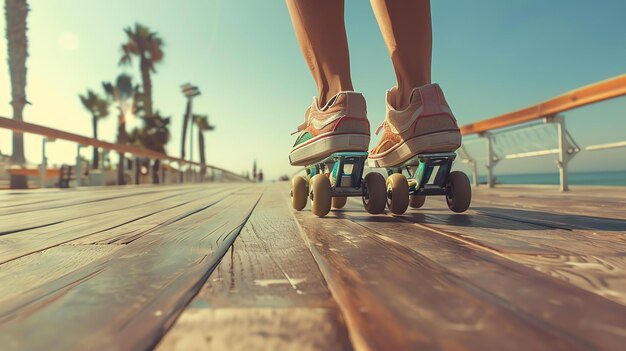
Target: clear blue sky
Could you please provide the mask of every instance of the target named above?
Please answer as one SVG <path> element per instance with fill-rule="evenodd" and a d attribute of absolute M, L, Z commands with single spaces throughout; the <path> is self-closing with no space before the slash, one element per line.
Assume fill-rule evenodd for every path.
<path fill-rule="evenodd" d="M 207 162 L 237 171 L 249 170 L 255 157 L 269 179 L 295 172 L 286 158 L 294 139 L 289 134 L 303 119 L 303 114 L 315 92 L 315 87 L 300 53 L 284 2 L 280 0 L 199 1 L 127 0 L 90 1 L 78 0 L 30 0 L 31 11 L 28 18 L 30 48 L 27 94 L 33 105 L 25 108 L 26 121 L 91 136 L 89 115 L 81 106 L 76 94 L 88 88 L 100 89 L 101 80 L 114 80 L 118 73 L 125 71 L 140 79 L 137 67 L 119 68 L 120 44 L 126 39 L 122 29 L 137 22 L 150 26 L 165 39 L 165 59 L 153 77 L 155 107 L 173 117 L 172 138 L 167 150 L 173 156 L 179 155 L 181 119 L 185 103 L 179 89 L 180 84 L 189 81 L 199 86 L 204 94 L 195 100 L 195 112 L 209 114 L 217 129 L 207 135 Z M 441 84 L 461 125 L 524 107 L 575 88 L 626 72 L 625 1 L 613 0 L 594 2 L 579 0 L 477 0 L 473 1 L 433 0 L 434 48 L 433 79 Z M 369 115 L 374 130 L 384 117 L 384 91 L 395 84 L 392 66 L 367 0 L 346 0 L 346 18 L 355 88 L 365 94 L 369 105 Z M 623 98 L 568 113 L 567 122 L 575 139 L 582 145 L 626 140 L 626 99 Z M 625 149 L 578 156 L 572 163 L 572 170 L 624 169 Z M 503 163 L 496 169 L 501 173 L 547 171 L 555 170 L 553 156 L 536 159 Z M 10 116 L 10 91 L 6 61 L 6 39 L 0 41 L 0 116 Z M 53 162 L 73 162 L 75 145 L 58 142 L 48 150 Z M 41 138 L 29 136 L 27 140 L 27 157 L 31 163 L 39 163 Z M 100 125 L 101 138 L 114 141 L 116 119 L 112 116 Z M 0 129 L 0 150 L 10 152 L 9 133 Z M 6 28 L 2 15 L 0 27 Z"/>

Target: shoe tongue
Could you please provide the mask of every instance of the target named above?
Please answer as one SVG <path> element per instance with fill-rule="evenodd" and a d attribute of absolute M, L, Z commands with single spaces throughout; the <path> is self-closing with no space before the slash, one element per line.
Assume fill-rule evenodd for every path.
<path fill-rule="evenodd" d="M 409 101 L 409 104 L 420 103 L 421 105 L 421 94 L 419 88 L 414 88 L 411 93 Z"/>

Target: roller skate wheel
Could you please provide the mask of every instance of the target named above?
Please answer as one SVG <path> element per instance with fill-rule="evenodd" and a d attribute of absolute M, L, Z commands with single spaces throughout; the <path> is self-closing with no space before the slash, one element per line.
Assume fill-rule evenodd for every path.
<path fill-rule="evenodd" d="M 362 198 L 364 207 L 370 214 L 378 214 L 383 212 L 386 204 L 386 195 L 385 178 L 379 173 L 374 172 L 366 174 L 362 184 Z"/>
<path fill-rule="evenodd" d="M 447 186 L 450 190 L 450 194 L 446 196 L 446 199 L 449 209 L 457 213 L 465 212 L 469 207 L 471 202 L 471 188 L 469 179 L 465 173 L 458 171 L 452 171 L 448 177 Z"/>
<path fill-rule="evenodd" d="M 410 195 L 410 197 L 409 206 L 412 208 L 420 208 L 424 205 L 426 198 L 426 196 L 418 195 Z"/>
<path fill-rule="evenodd" d="M 344 197 L 333 197 L 332 200 L 332 208 L 336 209 L 340 209 L 344 207 L 347 202 L 347 197 L 343 196 Z"/>
<path fill-rule="evenodd" d="M 406 212 L 409 204 L 409 196 L 408 192 L 409 186 L 406 177 L 400 173 L 394 173 L 386 179 L 387 199 L 387 205 L 392 214 L 400 215 Z"/>
<path fill-rule="evenodd" d="M 331 186 L 330 180 L 325 176 L 321 174 L 318 174 L 311 178 L 310 185 L 310 192 L 309 194 L 311 202 L 311 209 L 313 214 L 319 217 L 322 217 L 329 213 L 331 206 L 332 199 Z"/>
<path fill-rule="evenodd" d="M 301 176 L 297 176 L 292 179 L 291 186 L 291 194 L 292 206 L 295 210 L 299 211 L 305 208 L 306 206 L 308 194 L 308 188 L 307 179 Z"/>

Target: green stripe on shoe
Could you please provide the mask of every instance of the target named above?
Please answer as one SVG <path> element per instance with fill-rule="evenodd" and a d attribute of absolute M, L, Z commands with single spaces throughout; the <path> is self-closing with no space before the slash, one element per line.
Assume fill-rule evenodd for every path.
<path fill-rule="evenodd" d="M 296 146 L 304 142 L 313 138 L 312 134 L 308 132 L 306 132 L 297 140 L 294 146 Z"/>

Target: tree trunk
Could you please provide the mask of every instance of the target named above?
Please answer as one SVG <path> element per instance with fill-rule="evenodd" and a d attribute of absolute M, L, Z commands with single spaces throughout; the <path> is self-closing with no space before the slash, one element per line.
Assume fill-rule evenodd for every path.
<path fill-rule="evenodd" d="M 125 176 L 125 163 L 124 165 L 125 159 L 123 153 L 119 153 L 119 158 L 117 174 L 118 178 L 118 185 L 126 185 Z M 122 145 L 126 144 L 127 139 L 125 127 L 125 120 L 123 115 L 120 115 L 119 119 L 118 128 L 118 144 Z"/>
<path fill-rule="evenodd" d="M 201 169 L 201 174 L 203 177 L 206 173 L 206 169 L 205 162 L 206 164 L 205 155 L 205 147 L 203 131 L 201 128 L 198 128 L 198 137 L 199 141 L 198 143 L 199 147 L 200 163 L 202 164 Z"/>
<path fill-rule="evenodd" d="M 184 119 L 183 123 L 182 134 L 181 155 L 181 159 L 185 160 L 185 148 L 186 140 L 187 128 L 189 123 L 192 107 L 192 99 L 188 98 L 186 109 L 183 119 Z M 183 172 L 181 172 L 180 175 L 180 182 L 182 183 L 184 176 Z"/>
<path fill-rule="evenodd" d="M 92 169 L 98 169 L 99 167 L 99 151 L 98 149 L 95 145 L 93 148 L 92 165 Z M 96 116 L 92 116 L 92 118 L 93 138 L 97 140 L 98 138 L 98 120 Z"/>
<path fill-rule="evenodd" d="M 183 117 L 184 121 L 183 120 L 182 133 L 181 154 L 181 159 L 185 159 L 185 154 L 186 138 L 187 130 L 190 118 L 191 113 L 192 103 L 190 98 L 188 98 L 186 109 L 185 113 Z"/>
<path fill-rule="evenodd" d="M 144 107 L 145 117 L 149 118 L 153 116 L 152 99 L 152 88 L 151 83 L 150 70 L 146 59 L 142 57 L 140 61 L 140 68 L 142 76 L 143 87 L 144 99 L 144 104 L 143 109 Z"/>
<path fill-rule="evenodd" d="M 5 4 L 6 26 L 6 32 L 8 43 L 8 56 L 9 70 L 11 82 L 13 118 L 19 121 L 23 121 L 23 110 L 27 101 L 25 92 L 26 82 L 26 61 L 28 54 L 27 50 L 26 21 L 28 10 L 28 6 L 25 0 L 6 0 Z M 12 139 L 12 154 L 11 159 L 12 163 L 21 165 L 25 164 L 23 134 L 13 132 Z M 24 189 L 28 188 L 27 176 L 10 175 L 10 185 L 11 189 Z"/>

